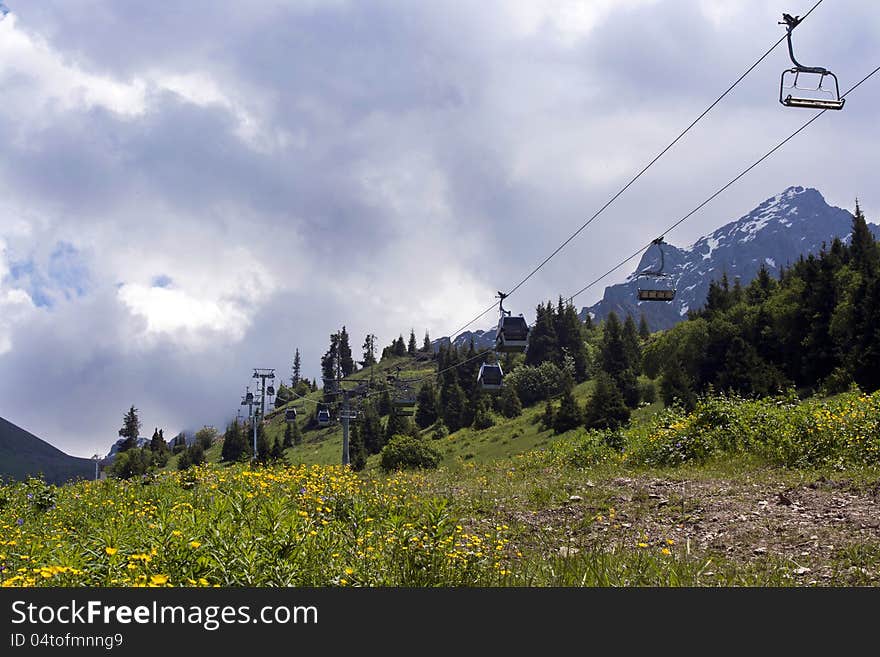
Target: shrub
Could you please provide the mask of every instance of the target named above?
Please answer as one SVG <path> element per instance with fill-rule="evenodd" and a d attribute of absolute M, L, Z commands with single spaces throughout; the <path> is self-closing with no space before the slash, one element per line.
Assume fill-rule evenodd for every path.
<path fill-rule="evenodd" d="M 441 453 L 424 441 L 405 435 L 395 435 L 383 448 L 380 454 L 380 465 L 385 472 L 404 469 L 433 469 L 438 467 L 442 457 Z"/>
<path fill-rule="evenodd" d="M 505 384 L 514 388 L 522 405 L 530 406 L 547 399 L 562 392 L 565 386 L 566 377 L 563 372 L 555 363 L 548 361 L 536 366 L 521 366 L 514 369 L 506 376 Z"/>
<path fill-rule="evenodd" d="M 651 380 L 650 380 L 639 383 L 639 397 L 641 401 L 647 404 L 653 404 L 657 398 L 657 391 L 656 384 Z"/>

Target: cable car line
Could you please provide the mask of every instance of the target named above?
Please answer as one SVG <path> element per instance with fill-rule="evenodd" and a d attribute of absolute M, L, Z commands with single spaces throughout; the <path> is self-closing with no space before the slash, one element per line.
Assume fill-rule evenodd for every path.
<path fill-rule="evenodd" d="M 824 108 L 757 160 L 688 213 L 679 219 L 663 232 L 664 236 L 676 228 L 733 185 L 790 141 L 828 111 Z M 600 276 L 567 298 L 571 302 L 578 296 L 605 278 L 648 249 L 654 244 L 653 240 Z M 843 99 L 880 71 L 880 65 L 845 92 L 840 98 Z"/>
<path fill-rule="evenodd" d="M 789 33 L 781 37 L 752 64 L 726 89 L 682 131 L 607 201 L 585 222 L 521 280 L 506 293 L 507 297 L 513 294 L 519 289 L 591 224 L 644 174 L 670 150 L 726 97 L 788 37 Z M 454 332 L 449 333 L 452 340 L 460 333 L 490 312 L 495 307 L 494 303 Z M 818 0 L 804 15 L 798 19 L 798 25 L 802 23 L 821 5 L 824 0 Z"/>

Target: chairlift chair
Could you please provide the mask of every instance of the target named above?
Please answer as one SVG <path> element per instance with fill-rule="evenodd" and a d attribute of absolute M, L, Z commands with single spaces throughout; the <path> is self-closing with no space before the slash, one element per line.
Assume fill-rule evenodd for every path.
<path fill-rule="evenodd" d="M 785 106 L 790 107 L 829 110 L 841 110 L 846 100 L 840 96 L 838 80 L 835 74 L 823 67 L 810 67 L 802 65 L 797 61 L 793 53 L 792 32 L 802 20 L 798 17 L 793 17 L 788 14 L 783 14 L 783 20 L 778 24 L 786 26 L 787 31 L 786 35 L 790 59 L 795 66 L 784 71 L 781 76 L 779 101 Z M 815 80 L 818 75 L 818 80 L 815 86 L 797 86 L 802 76 Z M 794 91 L 809 92 L 823 95 L 818 97 L 814 97 L 802 94 L 794 95 Z M 827 77 L 833 82 L 833 90 L 824 86 Z M 786 94 L 786 90 L 792 92 Z"/>
<path fill-rule="evenodd" d="M 640 283 L 637 290 L 639 301 L 671 301 L 675 298 L 676 290 L 671 275 L 663 271 L 665 267 L 665 260 L 663 247 L 664 243 L 662 236 L 652 241 L 652 246 L 656 246 L 660 254 L 660 263 L 657 270 L 645 270 L 637 274 Z"/>
<path fill-rule="evenodd" d="M 483 363 L 480 367 L 477 378 L 477 380 L 483 390 L 501 390 L 503 381 L 503 372 L 500 364 L 496 363 L 495 364 Z"/>
<path fill-rule="evenodd" d="M 496 332 L 496 338 L 495 351 L 503 353 L 521 353 L 526 350 L 528 337 L 530 329 L 522 315 L 514 317 L 511 312 L 503 308 L 503 302 L 507 295 L 499 291 L 497 296 L 500 300 L 499 305 L 500 316 Z"/>

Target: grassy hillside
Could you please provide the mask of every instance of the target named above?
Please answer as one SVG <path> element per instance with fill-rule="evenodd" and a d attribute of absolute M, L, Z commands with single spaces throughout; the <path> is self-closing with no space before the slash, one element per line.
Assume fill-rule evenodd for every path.
<path fill-rule="evenodd" d="M 75 479 L 90 479 L 94 477 L 94 462 L 89 459 L 79 458 L 70 456 L 30 433 L 0 417 L 0 477 L 22 480 L 30 476 L 43 475 L 47 482 L 60 483 Z"/>
<path fill-rule="evenodd" d="M 643 410 L 629 428 L 619 433 L 575 431 L 555 437 L 531 431 L 529 416 L 516 420 L 526 440 L 547 440 L 547 446 L 510 456 L 482 460 L 489 451 L 507 449 L 497 426 L 478 436 L 462 432 L 445 441 L 467 441 L 481 454 L 470 458 L 451 456 L 437 471 L 384 474 L 375 467 L 359 474 L 337 466 L 283 466 L 211 465 L 129 481 L 86 482 L 59 488 L 31 483 L 0 487 L 0 556 L 7 567 L 0 577 L 4 586 L 114 585 L 131 586 L 508 586 L 700 586 L 761 585 L 768 586 L 872 585 L 880 581 L 880 531 L 875 504 L 880 486 L 880 396 L 852 392 L 829 398 L 749 400 L 721 396 L 704 401 L 692 412 Z"/>

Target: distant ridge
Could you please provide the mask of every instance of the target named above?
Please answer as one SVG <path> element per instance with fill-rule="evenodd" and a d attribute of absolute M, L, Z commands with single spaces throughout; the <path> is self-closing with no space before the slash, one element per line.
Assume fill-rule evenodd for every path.
<path fill-rule="evenodd" d="M 95 463 L 90 459 L 70 456 L 34 435 L 0 417 L 0 477 L 7 479 L 23 480 L 30 476 L 42 475 L 48 483 L 60 484 L 75 479 L 94 479 Z"/>

